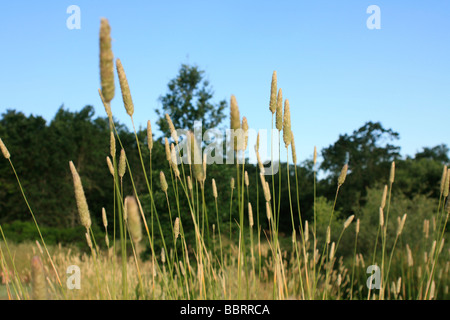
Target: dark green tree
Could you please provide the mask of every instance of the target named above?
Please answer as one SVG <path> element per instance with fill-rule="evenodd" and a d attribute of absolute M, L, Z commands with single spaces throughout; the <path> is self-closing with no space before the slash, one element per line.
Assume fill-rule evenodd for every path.
<path fill-rule="evenodd" d="M 328 175 L 323 185 L 328 198 L 335 197 L 337 179 L 344 164 L 348 162 L 349 169 L 347 177 L 343 186 L 340 191 L 337 204 L 346 216 L 353 211 L 357 211 L 365 194 L 366 188 L 372 186 L 376 182 L 387 183 L 391 162 L 399 158 L 400 147 L 393 145 L 388 142 L 399 138 L 399 134 L 391 129 L 384 128 L 380 122 L 367 122 L 366 124 L 351 134 L 340 135 L 338 140 L 332 145 L 322 150 L 323 161 L 320 168 Z"/>
<path fill-rule="evenodd" d="M 177 76 L 168 83 L 168 91 L 166 95 L 160 96 L 159 100 L 162 104 L 161 108 L 155 109 L 159 117 L 156 123 L 165 136 L 170 136 L 168 124 L 165 118 L 165 113 L 169 114 L 176 129 L 181 129 L 192 130 L 194 126 L 194 121 L 202 121 L 202 132 L 208 129 L 217 127 L 225 117 L 223 113 L 227 105 L 226 101 L 222 100 L 217 103 L 210 102 L 214 94 L 212 87 L 210 86 L 209 81 L 205 79 L 204 72 L 195 65 L 191 66 L 183 63 L 180 68 Z"/>

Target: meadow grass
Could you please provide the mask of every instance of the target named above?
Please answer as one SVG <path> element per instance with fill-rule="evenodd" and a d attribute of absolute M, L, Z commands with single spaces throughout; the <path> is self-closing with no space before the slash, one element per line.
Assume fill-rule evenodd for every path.
<path fill-rule="evenodd" d="M 391 167 L 388 186 L 384 188 L 379 211 L 375 213 L 380 217 L 372 255 L 364 257 L 358 248 L 358 239 L 365 236 L 360 231 L 360 219 L 352 215 L 341 222 L 335 218 L 335 208 L 340 189 L 344 188 L 349 164 L 344 164 L 337 180 L 334 202 L 323 224 L 319 225 L 316 207 L 316 168 L 317 152 L 314 148 L 314 215 L 312 221 L 304 221 L 301 210 L 300 191 L 294 136 L 291 125 L 289 100 L 282 97 L 282 90 L 277 87 L 277 73 L 273 72 L 270 93 L 269 110 L 272 114 L 272 124 L 279 132 L 278 146 L 281 151 L 281 131 L 287 154 L 292 153 L 293 165 L 286 158 L 286 173 L 278 175 L 279 190 L 275 188 L 275 174 L 266 172 L 259 155 L 259 135 L 255 147 L 259 170 L 254 177 L 248 177 L 244 152 L 249 148 L 246 133 L 249 129 L 248 118 L 241 117 L 236 97 L 231 95 L 230 128 L 240 132 L 232 144 L 236 161 L 235 175 L 229 183 L 230 203 L 228 225 L 221 221 L 217 201 L 226 191 L 217 189 L 215 177 L 210 177 L 200 144 L 192 131 L 182 137 L 178 136 L 168 113 L 166 117 L 170 130 L 170 137 L 165 138 L 166 159 L 170 177 L 161 172 L 156 178 L 152 176 L 152 156 L 153 140 L 150 120 L 147 126 L 147 145 L 151 157 L 144 159 L 133 118 L 134 107 L 124 68 L 120 60 L 115 60 L 124 106 L 132 122 L 141 168 L 132 168 L 113 119 L 110 103 L 114 96 L 114 66 L 109 25 L 106 19 L 102 19 L 100 32 L 101 88 L 99 94 L 110 122 L 110 154 L 106 156 L 114 197 L 112 221 L 107 221 L 105 211 L 101 212 L 106 239 L 96 239 L 92 230 L 91 218 L 80 177 L 74 164 L 68 161 L 73 178 L 75 195 L 81 223 L 86 229 L 87 253 L 74 248 L 47 247 L 12 161 L 13 157 L 1 139 L 0 144 L 3 155 L 9 162 L 40 237 L 35 243 L 17 244 L 9 243 L 1 228 L 0 257 L 1 286 L 0 299 L 293 299 L 448 299 L 449 250 L 444 238 L 450 211 L 448 197 L 450 172 L 444 167 L 438 208 L 432 208 L 432 228 L 425 219 L 423 233 L 415 237 L 416 243 L 403 243 L 402 236 L 408 229 L 407 213 L 391 212 L 392 191 L 395 186 L 395 162 Z M 72 264 L 80 268 L 81 288 L 70 290 L 62 276 Z M 380 261 L 380 289 L 367 288 L 367 267 Z M 348 232 L 355 239 L 351 256 L 338 255 L 341 240 Z M 138 195 L 132 173 L 142 169 L 147 193 Z M 292 231 L 290 236 L 280 236 L 280 215 L 290 215 Z M 159 213 L 154 198 L 154 188 L 160 188 L 164 192 L 167 209 Z M 289 213 L 281 210 L 281 183 L 288 184 Z M 215 212 L 208 214 L 205 194 L 212 194 L 215 202 Z M 169 234 L 162 228 L 161 215 L 168 215 L 171 226 Z M 189 241 L 185 236 L 185 226 L 192 226 L 194 237 Z M 191 142 L 188 152 L 183 151 L 180 145 L 183 138 Z M 179 159 L 183 157 L 203 161 L 184 164 Z M 124 195 L 124 184 L 130 184 L 133 195 Z M 318 228 L 328 231 L 325 237 L 318 237 Z M 142 259 L 142 252 L 147 247 L 149 259 Z M 251 188 L 256 190 L 256 199 L 249 198 Z M 259 207 L 260 194 L 264 197 L 265 207 Z M 100 242 L 105 242 L 106 249 L 100 249 Z M 169 187 L 173 192 L 174 198 L 168 196 Z M 141 205 L 143 199 L 149 199 L 145 206 Z M 332 235 L 337 235 L 337 241 L 331 241 Z M 389 238 L 394 233 L 393 245 Z"/>

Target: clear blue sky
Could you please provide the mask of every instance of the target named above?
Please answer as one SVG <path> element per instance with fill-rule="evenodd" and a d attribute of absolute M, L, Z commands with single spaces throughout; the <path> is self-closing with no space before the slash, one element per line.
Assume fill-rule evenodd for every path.
<path fill-rule="evenodd" d="M 100 85 L 99 77 L 98 40 L 100 17 L 108 17 L 112 30 L 114 56 L 122 61 L 128 78 L 135 106 L 135 121 L 145 127 L 147 119 L 156 120 L 154 109 L 158 106 L 158 97 L 166 92 L 168 81 L 176 75 L 181 63 L 197 64 L 206 74 L 215 90 L 215 100 L 229 99 L 231 94 L 236 95 L 242 116 L 246 115 L 252 128 L 270 128 L 271 117 L 268 107 L 272 71 L 277 70 L 279 87 L 290 101 L 292 121 L 299 161 L 311 157 L 314 145 L 321 149 L 335 142 L 340 134 L 350 133 L 368 121 L 378 121 L 400 133 L 399 143 L 403 155 L 412 155 L 423 147 L 448 143 L 450 118 L 450 1 L 365 1 L 361 0 L 331 1 L 249 1 L 193 1 L 18 1 L 2 2 L 0 13 L 0 89 L 0 114 L 11 108 L 28 114 L 41 115 L 50 122 L 61 104 L 73 112 L 89 104 L 94 106 L 97 115 L 105 116 L 97 91 Z M 66 27 L 67 7 L 74 4 L 81 8 L 81 30 L 70 30 Z M 367 7 L 374 4 L 381 8 L 381 30 L 370 30 L 366 27 Z M 119 90 L 112 104 L 114 116 L 127 125 L 131 123 L 123 108 Z"/>

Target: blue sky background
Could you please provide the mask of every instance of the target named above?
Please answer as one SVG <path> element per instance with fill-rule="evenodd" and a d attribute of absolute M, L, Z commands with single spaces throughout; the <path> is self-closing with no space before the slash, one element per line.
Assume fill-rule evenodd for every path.
<path fill-rule="evenodd" d="M 450 1 L 365 1 L 361 0 L 333 1 L 249 1 L 135 1 L 16 1 L 2 2 L 0 13 L 0 62 L 0 114 L 11 108 L 28 114 L 41 115 L 49 122 L 62 104 L 73 112 L 89 104 L 94 106 L 97 115 L 105 116 L 97 91 L 100 86 L 98 36 L 101 16 L 109 19 L 112 30 L 114 56 L 122 60 L 128 79 L 135 106 L 135 122 L 144 126 L 149 118 L 155 123 L 159 96 L 166 93 L 169 80 L 175 77 L 182 62 L 196 64 L 203 69 L 215 90 L 215 102 L 236 95 L 242 116 L 247 116 L 251 127 L 257 129 L 270 128 L 271 116 L 268 107 L 272 71 L 277 70 L 279 87 L 290 101 L 293 130 L 295 134 L 298 157 L 300 162 L 312 156 L 314 145 L 321 149 L 335 142 L 340 134 L 350 133 L 368 121 L 380 121 L 384 127 L 399 131 L 402 155 L 411 155 L 425 147 L 448 142 L 450 87 Z M 74 4 L 81 8 L 81 30 L 70 30 L 66 27 L 67 7 Z M 367 7 L 374 4 L 381 8 L 381 30 L 370 30 L 366 27 Z M 113 113 L 123 124 L 132 125 L 123 107 L 117 83 L 116 96 L 112 103 Z"/>

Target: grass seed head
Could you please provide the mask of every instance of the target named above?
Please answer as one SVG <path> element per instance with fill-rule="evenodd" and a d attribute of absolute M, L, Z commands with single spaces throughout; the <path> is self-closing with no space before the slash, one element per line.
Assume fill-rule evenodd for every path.
<path fill-rule="evenodd" d="M 278 92 L 277 98 L 276 111 L 276 128 L 279 132 L 280 131 L 283 129 L 283 104 L 282 89 L 280 88 Z"/>
<path fill-rule="evenodd" d="M 212 182 L 212 189 L 214 198 L 216 199 L 218 198 L 218 194 L 215 180 L 213 177 Z"/>
<path fill-rule="evenodd" d="M 271 84 L 271 91 L 269 104 L 269 108 L 272 114 L 273 114 L 276 112 L 277 104 L 277 75 L 276 71 L 273 71 L 272 79 Z"/>
<path fill-rule="evenodd" d="M 283 140 L 287 149 L 289 145 L 290 145 L 292 140 L 291 123 L 290 111 L 289 100 L 287 99 L 285 100 L 284 111 L 283 131 Z"/>
<path fill-rule="evenodd" d="M 250 227 L 253 227 L 254 223 L 253 216 L 252 206 L 250 202 L 248 202 L 248 207 L 249 223 Z"/>
<path fill-rule="evenodd" d="M 171 144 L 171 165 L 174 172 L 175 177 L 178 178 L 180 177 L 180 173 L 178 167 L 177 154 L 175 149 L 174 144 Z"/>
<path fill-rule="evenodd" d="M 244 136 L 244 141 L 243 150 L 245 150 L 247 149 L 248 141 L 248 132 L 249 128 L 248 121 L 246 117 L 243 117 L 242 122 L 242 128 Z"/>
<path fill-rule="evenodd" d="M 160 182 L 161 188 L 163 192 L 167 192 L 168 186 L 165 176 L 165 175 L 163 171 L 160 171 Z"/>
<path fill-rule="evenodd" d="M 407 215 L 406 212 L 401 219 L 399 221 L 397 230 L 397 234 L 398 236 L 402 233 L 405 223 Z"/>
<path fill-rule="evenodd" d="M 107 165 L 111 175 L 114 176 L 114 167 L 108 155 L 106 158 Z"/>
<path fill-rule="evenodd" d="M 116 66 L 119 79 L 119 81 L 121 89 L 123 101 L 127 113 L 131 118 L 134 112 L 134 107 L 128 83 L 124 69 L 120 59 L 116 59 Z"/>
<path fill-rule="evenodd" d="M 332 261 L 334 257 L 335 253 L 335 243 L 334 241 L 331 245 L 329 256 L 329 260 Z"/>
<path fill-rule="evenodd" d="M 344 229 L 347 229 L 349 225 L 350 225 L 354 218 L 354 215 L 351 215 L 351 216 L 347 218 L 347 219 L 344 223 Z"/>
<path fill-rule="evenodd" d="M 0 139 L 0 148 L 3 154 L 3 155 L 6 159 L 10 159 L 10 154 L 6 146 L 3 142 L 1 138 Z"/>
<path fill-rule="evenodd" d="M 174 236 L 176 240 L 179 237 L 180 233 L 180 222 L 179 217 L 176 217 L 174 224 Z"/>
<path fill-rule="evenodd" d="M 266 215 L 269 222 L 272 220 L 272 212 L 271 208 L 270 203 L 269 201 L 266 201 Z"/>
<path fill-rule="evenodd" d="M 110 135 L 110 153 L 112 158 L 115 158 L 116 154 L 116 146 L 114 133 L 111 130 Z"/>
<path fill-rule="evenodd" d="M 444 190 L 445 182 L 446 184 L 447 170 L 447 165 L 445 165 L 443 169 L 442 176 L 441 175 L 440 189 L 440 193 L 443 194 Z"/>
<path fill-rule="evenodd" d="M 292 136 L 291 147 L 293 163 L 296 164 L 297 162 L 297 158 L 295 145 L 295 141 L 293 133 L 292 132 Z"/>
<path fill-rule="evenodd" d="M 344 185 L 343 184 L 345 181 L 347 175 L 348 169 L 348 164 L 345 164 L 342 169 L 338 179 L 338 186 Z"/>
<path fill-rule="evenodd" d="M 77 206 L 81 223 L 86 229 L 89 229 L 91 225 L 91 221 L 90 214 L 83 187 L 81 181 L 80 177 L 72 161 L 70 161 L 69 164 L 73 179 L 75 195 Z"/>
<path fill-rule="evenodd" d="M 140 216 L 138 205 L 136 200 L 134 196 L 127 196 L 128 199 L 127 204 L 127 208 L 128 220 L 127 218 L 128 228 L 132 239 L 135 244 L 139 243 L 142 239 L 142 233 L 141 214 Z"/>
<path fill-rule="evenodd" d="M 313 165 L 315 166 L 317 162 L 317 150 L 316 146 L 314 146 L 313 159 Z"/>
<path fill-rule="evenodd" d="M 168 123 L 169 128 L 171 135 L 171 136 L 176 143 L 178 143 L 178 136 L 176 130 L 172 121 L 169 114 L 167 112 L 165 115 L 166 120 Z"/>
<path fill-rule="evenodd" d="M 393 160 L 391 164 L 390 175 L 389 182 L 392 184 L 394 182 L 395 176 L 395 163 Z"/>
<path fill-rule="evenodd" d="M 31 260 L 31 274 L 32 296 L 32 300 L 47 300 L 47 287 L 45 278 L 45 274 L 44 267 L 41 260 L 39 256 L 34 256 Z"/>
<path fill-rule="evenodd" d="M 171 164 L 172 158 L 171 159 L 171 154 L 170 145 L 168 140 L 166 136 L 164 139 L 165 143 L 165 149 L 166 159 L 169 163 L 170 164 Z"/>
<path fill-rule="evenodd" d="M 107 228 L 108 224 L 107 220 L 106 211 L 104 207 L 102 209 L 102 221 L 105 229 Z"/>
<path fill-rule="evenodd" d="M 240 121 L 240 116 L 239 109 L 236 98 L 233 94 L 231 97 L 230 104 L 230 128 L 234 130 L 240 129 L 241 124 Z"/>
<path fill-rule="evenodd" d="M 121 178 L 125 175 L 126 169 L 126 155 L 124 149 L 121 149 L 120 157 L 119 160 L 119 164 L 118 173 Z"/>
<path fill-rule="evenodd" d="M 447 172 L 445 181 L 444 186 L 443 194 L 444 198 L 448 196 L 449 194 L 450 175 L 450 169 L 448 169 Z"/>
<path fill-rule="evenodd" d="M 413 259 L 412 252 L 408 244 L 406 244 L 407 255 L 407 259 L 408 267 L 413 267 L 414 263 Z"/>
<path fill-rule="evenodd" d="M 381 208 L 383 209 L 385 208 L 387 195 L 388 187 L 386 184 L 384 187 L 381 203 Z"/>
<path fill-rule="evenodd" d="M 190 134 L 190 138 L 191 158 L 193 162 L 193 171 L 195 179 L 200 182 L 204 180 L 205 176 L 204 174 L 204 170 L 202 164 L 202 151 L 199 146 L 199 145 L 195 136 L 191 131 Z"/>
<path fill-rule="evenodd" d="M 379 207 L 379 223 L 380 227 L 383 227 L 384 225 L 384 217 L 383 208 L 381 207 Z"/>
<path fill-rule="evenodd" d="M 111 46 L 111 38 L 110 34 L 111 30 L 108 20 L 102 17 L 100 27 L 100 64 L 101 90 L 102 95 L 107 105 L 109 105 L 115 94 L 114 75 L 114 69 L 113 54 Z"/>
<path fill-rule="evenodd" d="M 147 122 L 147 143 L 149 151 L 151 152 L 153 148 L 153 138 L 152 134 L 151 123 L 149 119 Z"/>

